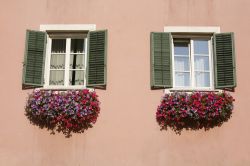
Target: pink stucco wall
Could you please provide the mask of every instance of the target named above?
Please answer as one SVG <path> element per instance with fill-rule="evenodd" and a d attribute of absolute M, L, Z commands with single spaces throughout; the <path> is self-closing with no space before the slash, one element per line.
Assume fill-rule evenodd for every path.
<path fill-rule="evenodd" d="M 219 166 L 250 166 L 250 112 L 249 108 L 250 100 L 250 76 L 249 72 L 250 62 L 249 32 L 250 28 L 250 0 L 244 0 L 104 0 L 1 0 L 0 13 L 0 49 L 1 53 L 0 68 L 0 165 L 5 166 L 25 165 L 38 166 L 84 166 L 192 166 L 196 165 Z M 24 49 L 25 29 L 39 30 L 40 24 L 96 24 L 97 29 L 108 29 L 109 33 L 108 40 L 108 81 L 107 90 L 97 90 L 101 104 L 101 113 L 95 126 L 82 134 L 74 134 L 70 139 L 61 134 L 50 135 L 49 131 L 31 125 L 24 115 L 24 108 L 27 96 L 30 91 L 21 89 L 22 66 Z M 207 131 L 202 130 L 196 131 L 183 131 L 181 135 L 177 135 L 171 130 L 161 131 L 155 119 L 155 111 L 163 94 L 162 90 L 150 90 L 150 48 L 149 35 L 151 31 L 163 31 L 163 26 L 220 26 L 222 32 L 235 32 L 236 39 L 237 69 L 237 85 L 236 92 L 232 94 L 236 99 L 234 112 L 232 118 L 221 126 Z"/>

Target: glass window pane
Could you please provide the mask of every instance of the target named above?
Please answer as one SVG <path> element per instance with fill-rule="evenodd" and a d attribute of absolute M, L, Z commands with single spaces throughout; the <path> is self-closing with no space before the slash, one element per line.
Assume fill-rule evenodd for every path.
<path fill-rule="evenodd" d="M 71 53 L 83 53 L 84 51 L 84 39 L 71 39 Z"/>
<path fill-rule="evenodd" d="M 53 69 L 64 69 L 65 67 L 65 55 L 63 54 L 52 54 L 51 57 L 50 64 L 50 68 Z"/>
<path fill-rule="evenodd" d="M 50 79 L 49 84 L 52 85 L 64 85 L 64 70 L 51 70 L 50 73 Z"/>
<path fill-rule="evenodd" d="M 194 57 L 195 65 L 194 63 L 195 69 L 195 70 L 202 71 L 209 71 L 209 57 L 207 56 L 196 56 Z"/>
<path fill-rule="evenodd" d="M 52 39 L 52 42 L 51 53 L 65 53 L 66 51 L 66 39 Z"/>
<path fill-rule="evenodd" d="M 74 55 L 70 55 L 70 69 L 83 69 L 84 67 L 84 62 L 85 64 L 84 59 L 84 55 L 82 54 L 72 54 Z"/>
<path fill-rule="evenodd" d="M 194 40 L 194 54 L 208 54 L 208 40 Z"/>
<path fill-rule="evenodd" d="M 208 72 L 195 72 L 195 82 L 197 87 L 209 87 L 210 85 L 210 73 Z"/>
<path fill-rule="evenodd" d="M 187 55 L 188 57 L 189 53 L 189 50 L 188 43 L 181 43 L 177 42 L 179 43 L 174 43 L 174 54 L 177 55 Z"/>
<path fill-rule="evenodd" d="M 188 72 L 175 72 L 175 86 L 180 87 L 189 87 L 190 85 L 190 73 Z"/>
<path fill-rule="evenodd" d="M 71 72 L 70 70 L 69 77 L 69 85 L 84 85 L 84 73 L 85 75 L 84 71 L 78 71 L 72 70 Z"/>
<path fill-rule="evenodd" d="M 175 67 L 175 71 L 188 71 L 190 70 L 189 65 L 189 57 L 174 57 L 174 59 L 175 65 L 174 63 Z"/>

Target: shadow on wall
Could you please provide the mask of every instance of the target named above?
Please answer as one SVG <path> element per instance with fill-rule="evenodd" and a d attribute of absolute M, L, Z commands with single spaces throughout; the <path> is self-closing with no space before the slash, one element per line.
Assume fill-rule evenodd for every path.
<path fill-rule="evenodd" d="M 69 128 L 65 126 L 67 125 L 61 125 L 50 123 L 48 122 L 37 118 L 28 113 L 28 111 L 27 110 L 25 114 L 30 121 L 30 123 L 37 126 L 41 129 L 47 129 L 52 135 L 56 134 L 56 132 L 60 133 L 61 132 L 66 136 L 64 137 L 68 138 L 72 136 L 72 133 L 85 133 L 83 132 L 89 128 L 92 128 L 93 126 L 88 124 L 84 124 L 80 127 L 82 128 Z"/>
<path fill-rule="evenodd" d="M 207 131 L 215 127 L 219 127 L 222 126 L 223 123 L 228 121 L 231 117 L 232 112 L 229 113 L 225 116 L 227 117 L 220 118 L 216 118 L 212 120 L 206 121 L 208 120 L 196 120 L 196 121 L 188 119 L 188 118 L 184 120 L 183 121 L 176 124 L 170 124 L 163 126 L 161 126 L 161 130 L 167 130 L 169 128 L 175 132 L 177 134 L 181 135 L 181 131 L 182 133 L 183 129 L 188 130 L 196 130 L 205 129 L 203 130 Z"/>

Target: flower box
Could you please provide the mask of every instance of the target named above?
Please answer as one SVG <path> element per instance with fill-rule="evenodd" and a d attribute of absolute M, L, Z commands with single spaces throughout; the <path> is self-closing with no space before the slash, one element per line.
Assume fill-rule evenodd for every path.
<path fill-rule="evenodd" d="M 36 90 L 31 94 L 29 96 L 26 106 L 26 115 L 30 120 L 34 124 L 39 126 L 43 128 L 51 129 L 52 131 L 56 130 L 60 132 L 61 131 L 66 134 L 70 134 L 70 132 L 82 132 L 92 126 L 96 121 L 100 111 L 98 97 L 95 91 L 91 91 L 87 89 L 77 91 L 79 90 L 73 90 L 62 92 L 54 91 Z"/>
<path fill-rule="evenodd" d="M 159 124 L 163 129 L 167 129 L 167 127 L 173 128 L 176 132 L 180 132 L 183 128 L 190 129 L 198 129 L 203 128 L 207 129 L 211 128 L 215 126 L 220 126 L 223 122 L 228 120 L 232 113 L 233 108 L 233 104 L 234 98 L 228 93 L 224 92 L 220 93 L 210 92 L 194 92 L 190 94 L 182 92 L 176 92 L 169 94 L 165 94 L 162 99 L 161 103 L 158 107 L 156 114 L 156 118 Z"/>

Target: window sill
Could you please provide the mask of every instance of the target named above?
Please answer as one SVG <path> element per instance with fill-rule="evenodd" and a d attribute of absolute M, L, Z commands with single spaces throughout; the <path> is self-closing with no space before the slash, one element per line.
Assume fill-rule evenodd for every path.
<path fill-rule="evenodd" d="M 200 88 L 194 89 L 189 89 L 177 88 L 174 88 L 170 89 L 165 89 L 164 92 L 166 93 L 181 92 L 185 92 L 189 93 L 196 92 L 222 92 L 222 90 L 214 89 L 204 89 Z"/>
<path fill-rule="evenodd" d="M 45 86 L 41 88 L 35 88 L 38 90 L 51 90 L 60 91 L 75 90 L 79 90 L 88 89 L 92 91 L 95 89 L 93 88 L 88 88 L 85 86 L 81 86 L 69 87 L 55 86 Z"/>

